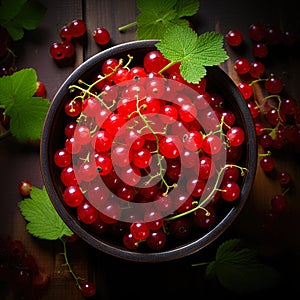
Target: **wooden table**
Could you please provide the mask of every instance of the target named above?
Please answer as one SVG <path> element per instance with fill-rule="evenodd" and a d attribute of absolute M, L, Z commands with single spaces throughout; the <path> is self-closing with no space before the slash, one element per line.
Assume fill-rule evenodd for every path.
<path fill-rule="evenodd" d="M 289 149 L 273 153 L 278 169 L 284 169 L 291 174 L 294 184 L 288 195 L 288 210 L 271 230 L 262 230 L 260 215 L 270 207 L 270 199 L 276 193 L 280 193 L 280 186 L 268 177 L 258 167 L 254 185 L 247 204 L 239 217 L 225 234 L 206 249 L 187 258 L 159 264 L 135 263 L 121 260 L 99 252 L 80 240 L 69 246 L 70 262 L 79 274 L 96 282 L 98 287 L 96 299 L 117 299 L 120 294 L 124 299 L 153 298 L 178 299 L 181 295 L 187 299 L 194 295 L 202 299 L 215 295 L 231 295 L 217 285 L 212 285 L 203 280 L 203 268 L 191 268 L 191 263 L 200 262 L 212 257 L 221 241 L 231 237 L 244 238 L 257 247 L 261 256 L 273 264 L 283 273 L 283 283 L 274 291 L 274 295 L 282 296 L 293 290 L 299 295 L 298 286 L 300 263 L 300 195 L 299 180 L 300 176 L 299 157 L 299 150 Z M 19 69 L 27 67 L 35 68 L 39 79 L 45 83 L 50 100 L 63 82 L 76 66 L 104 48 L 96 45 L 92 38 L 92 30 L 98 26 L 106 27 L 111 34 L 112 40 L 109 46 L 136 39 L 134 27 L 121 34 L 117 28 L 134 20 L 138 12 L 134 1 L 110 0 L 54 0 L 50 1 L 42 0 L 47 8 L 46 14 L 38 29 L 26 33 L 24 38 L 19 44 L 17 52 L 17 65 Z M 41 240 L 32 237 L 25 229 L 25 222 L 17 207 L 20 197 L 17 187 L 20 181 L 26 179 L 41 188 L 43 184 L 40 171 L 38 147 L 18 144 L 11 137 L 0 141 L 1 191 L 0 236 L 6 236 L 23 241 L 27 250 L 35 256 L 41 266 L 45 268 L 51 277 L 50 284 L 42 299 L 83 299 L 63 262 L 61 243 Z M 199 33 L 207 31 L 216 30 L 225 35 L 230 29 L 237 29 L 243 32 L 247 45 L 251 45 L 247 35 L 248 25 L 260 21 L 266 24 L 276 24 L 299 32 L 300 24 L 299 11 L 296 7 L 297 1 L 289 0 L 264 1 L 204 0 L 200 4 L 199 13 L 192 18 L 195 28 Z M 49 55 L 49 47 L 52 42 L 59 41 L 58 32 L 62 25 L 76 18 L 81 18 L 86 21 L 88 33 L 87 40 L 83 45 L 76 43 L 76 59 L 74 65 L 60 68 Z M 299 47 L 288 56 L 278 56 L 270 65 L 273 72 L 287 73 L 285 87 L 298 101 L 300 97 L 299 79 L 300 60 Z M 230 58 L 222 67 L 236 83 L 240 80 L 233 69 L 233 62 L 240 54 L 225 44 Z M 250 58 L 251 54 L 247 46 L 243 55 Z"/>

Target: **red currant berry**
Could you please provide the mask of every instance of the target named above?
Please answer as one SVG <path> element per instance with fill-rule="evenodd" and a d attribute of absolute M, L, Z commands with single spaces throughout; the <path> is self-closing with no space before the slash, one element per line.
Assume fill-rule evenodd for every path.
<path fill-rule="evenodd" d="M 71 35 L 69 27 L 68 25 L 64 25 L 60 30 L 59 35 L 63 42 L 64 41 L 71 41 L 72 39 L 72 33 Z"/>
<path fill-rule="evenodd" d="M 152 249 L 156 250 L 156 251 L 161 249 L 166 245 L 167 239 L 166 233 L 162 230 L 159 230 L 155 231 L 151 231 L 149 235 L 146 240 L 146 242 L 149 248 Z"/>
<path fill-rule="evenodd" d="M 262 169 L 266 172 L 270 172 L 275 169 L 275 163 L 271 156 L 263 156 L 260 161 L 261 162 L 259 162 Z"/>
<path fill-rule="evenodd" d="M 265 27 L 260 23 L 254 23 L 256 24 L 251 24 L 248 29 L 248 34 L 251 40 L 258 42 L 263 40 L 265 37 L 266 32 L 265 31 Z"/>
<path fill-rule="evenodd" d="M 169 225 L 169 231 L 171 235 L 177 239 L 184 239 L 188 237 L 191 233 L 192 229 L 192 225 L 190 219 L 189 219 L 185 217 L 181 217 L 171 221 Z"/>
<path fill-rule="evenodd" d="M 163 56 L 161 52 L 157 50 L 154 50 L 147 53 L 144 58 L 143 65 L 145 69 L 148 73 L 153 72 L 159 72 L 164 67 L 168 64 L 168 60 Z"/>
<path fill-rule="evenodd" d="M 285 196 L 281 194 L 276 194 L 278 195 L 273 196 L 271 200 L 271 206 L 273 211 L 278 213 L 286 211 L 287 207 L 287 200 Z"/>
<path fill-rule="evenodd" d="M 229 31 L 228 32 L 225 37 L 226 40 L 229 45 L 235 47 L 241 45 L 242 41 L 243 41 L 243 37 L 242 33 L 238 30 L 233 29 Z"/>
<path fill-rule="evenodd" d="M 75 48 L 73 44 L 72 43 L 68 41 L 64 41 L 62 44 L 64 49 L 64 54 L 65 58 L 71 58 L 73 57 L 75 52 Z"/>
<path fill-rule="evenodd" d="M 47 91 L 44 83 L 40 81 L 37 81 L 37 88 L 35 94 L 35 96 L 39 97 L 46 98 L 47 94 Z"/>
<path fill-rule="evenodd" d="M 201 132 L 197 131 L 191 131 L 187 133 L 186 133 L 183 138 L 183 142 L 184 148 L 185 148 L 190 151 L 198 151 L 203 145 L 203 136 Z"/>
<path fill-rule="evenodd" d="M 108 30 L 102 27 L 97 27 L 93 32 L 93 38 L 96 43 L 100 45 L 107 45 L 110 40 L 110 34 Z"/>
<path fill-rule="evenodd" d="M 240 82 L 239 84 L 238 82 L 238 86 L 237 84 L 239 90 L 242 94 L 245 100 L 247 100 L 251 98 L 253 94 L 253 90 L 251 85 L 245 82 Z"/>
<path fill-rule="evenodd" d="M 87 116 L 93 117 L 100 113 L 100 110 L 101 108 L 99 100 L 94 97 L 88 97 L 87 99 L 86 97 L 82 103 L 82 112 Z"/>
<path fill-rule="evenodd" d="M 80 284 L 80 290 L 83 296 L 88 298 L 94 296 L 96 293 L 96 287 L 94 283 L 87 281 L 86 281 Z"/>
<path fill-rule="evenodd" d="M 30 195 L 31 190 L 32 186 L 32 183 L 31 182 L 27 180 L 24 180 L 19 183 L 18 188 L 20 194 L 25 197 Z"/>
<path fill-rule="evenodd" d="M 120 65 L 118 60 L 114 58 L 109 58 L 103 62 L 101 70 L 104 76 L 107 76 L 106 79 L 112 81 L 113 79 L 113 74 L 115 71 L 119 66 Z M 109 75 L 111 76 L 108 76 Z"/>
<path fill-rule="evenodd" d="M 243 75 L 248 73 L 250 69 L 250 63 L 248 59 L 243 57 L 239 58 L 234 62 L 234 68 L 239 75 Z"/>
<path fill-rule="evenodd" d="M 83 36 L 86 32 L 86 24 L 83 20 L 79 19 L 73 19 L 69 25 L 69 32 L 71 36 L 77 38 Z"/>
<path fill-rule="evenodd" d="M 237 199 L 239 197 L 240 193 L 240 188 L 238 184 L 234 181 L 225 181 L 221 186 L 221 195 L 224 200 L 229 201 L 233 201 Z"/>
<path fill-rule="evenodd" d="M 160 111 L 159 116 L 163 123 L 167 124 L 171 124 L 175 122 L 178 118 L 178 111 L 176 107 L 172 105 L 166 105 L 162 106 Z"/>
<path fill-rule="evenodd" d="M 87 201 L 82 201 L 80 205 L 77 208 L 77 215 L 79 220 L 85 224 L 90 224 L 97 220 L 98 214 L 98 210 Z"/>
<path fill-rule="evenodd" d="M 170 136 L 165 136 L 159 140 L 159 150 L 161 154 L 167 158 L 175 158 L 179 156 L 182 152 L 183 148 L 183 146 L 182 142 L 178 136 L 172 135 L 168 135 Z"/>
<path fill-rule="evenodd" d="M 95 155 L 95 159 L 96 169 L 98 173 L 100 176 L 104 176 L 110 173 L 112 169 L 113 165 L 112 166 L 112 161 L 110 156 L 104 152 L 105 153 L 96 153 Z"/>
<path fill-rule="evenodd" d="M 298 112 L 299 108 L 299 107 L 298 103 L 296 99 L 291 97 L 286 98 L 282 99 L 281 108 L 282 111 L 286 114 L 290 115 L 294 115 Z"/>
<path fill-rule="evenodd" d="M 135 166 L 142 169 L 148 167 L 150 164 L 152 160 L 152 155 L 150 151 L 146 148 L 141 148 L 139 149 L 134 151 L 133 154 L 133 160 L 132 160 Z"/>
<path fill-rule="evenodd" d="M 265 82 L 265 87 L 267 91 L 271 94 L 280 94 L 280 93 L 283 89 L 283 84 L 280 78 L 272 74 Z"/>
<path fill-rule="evenodd" d="M 50 49 L 50 55 L 51 55 L 53 59 L 57 60 L 61 60 L 65 58 L 65 49 L 63 43 L 59 42 L 55 42 L 51 44 Z"/>
<path fill-rule="evenodd" d="M 104 152 L 108 151 L 111 147 L 113 142 L 113 139 L 110 133 L 105 130 L 100 130 L 94 134 L 92 138 L 92 144 L 96 152 Z"/>
<path fill-rule="evenodd" d="M 283 34 L 280 28 L 274 25 L 271 25 L 266 28 L 265 39 L 267 43 L 273 46 L 275 46 L 281 44 L 283 40 Z"/>
<path fill-rule="evenodd" d="M 73 117 L 79 116 L 82 110 L 82 101 L 80 99 L 76 98 L 77 99 L 72 99 L 68 100 L 65 104 L 64 109 L 65 112 L 68 116 Z"/>
<path fill-rule="evenodd" d="M 80 205 L 84 199 L 84 196 L 81 190 L 78 185 L 73 185 L 75 186 L 69 186 L 65 188 L 63 195 L 63 199 L 66 204 L 71 207 L 76 207 Z"/>
<path fill-rule="evenodd" d="M 286 171 L 282 171 L 278 173 L 277 177 L 280 184 L 285 185 L 289 184 L 289 183 L 291 179 L 290 174 Z"/>
<path fill-rule="evenodd" d="M 212 226 L 215 223 L 216 217 L 215 209 L 211 206 L 208 206 L 203 209 L 197 209 L 193 216 L 194 223 L 198 226 L 202 228 L 208 228 Z"/>
<path fill-rule="evenodd" d="M 253 44 L 252 49 L 252 53 L 254 57 L 259 58 L 264 58 L 268 56 L 269 52 L 269 50 L 266 44 L 258 42 L 258 43 Z"/>
<path fill-rule="evenodd" d="M 208 156 L 204 155 L 199 159 L 199 178 L 206 180 L 212 177 L 216 172 L 216 167 L 213 159 Z"/>
<path fill-rule="evenodd" d="M 245 139 L 245 135 L 244 131 L 241 127 L 235 126 L 233 127 L 232 127 L 227 131 L 226 135 L 231 146 L 239 146 L 243 143 Z"/>
<path fill-rule="evenodd" d="M 71 164 L 72 160 L 72 156 L 65 150 L 67 149 L 62 148 L 57 150 L 54 155 L 54 161 L 56 165 L 57 166 L 63 168 L 67 167 Z"/>
<path fill-rule="evenodd" d="M 123 239 L 123 243 L 126 248 L 132 250 L 136 250 L 138 248 L 139 240 L 135 238 L 134 237 L 132 233 L 128 232 L 124 234 Z"/>
<path fill-rule="evenodd" d="M 258 61 L 257 61 L 250 63 L 250 68 L 249 73 L 251 76 L 251 77 L 256 79 L 261 77 L 264 73 L 265 71 L 265 67 L 263 63 Z"/>
<path fill-rule="evenodd" d="M 131 224 L 130 228 L 130 232 L 131 232 L 133 237 L 137 240 L 143 240 L 147 238 L 150 232 L 149 226 L 145 223 L 141 222 L 135 222 Z"/>
<path fill-rule="evenodd" d="M 77 185 L 77 181 L 75 171 L 73 167 L 74 166 L 68 166 L 61 171 L 60 178 L 62 182 L 65 186 Z"/>
<path fill-rule="evenodd" d="M 222 148 L 223 144 L 221 139 L 218 135 L 214 134 L 208 134 L 203 140 L 202 148 L 205 153 L 212 155 L 219 153 Z"/>

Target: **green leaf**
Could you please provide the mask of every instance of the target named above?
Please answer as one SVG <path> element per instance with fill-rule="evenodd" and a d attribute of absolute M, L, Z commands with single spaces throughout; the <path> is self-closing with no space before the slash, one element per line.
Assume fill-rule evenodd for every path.
<path fill-rule="evenodd" d="M 154 15 L 156 16 L 163 15 L 174 7 L 177 1 L 175 0 L 151 0 L 153 1 L 145 0 L 137 0 L 137 7 L 140 11 L 141 12 L 149 13 Z"/>
<path fill-rule="evenodd" d="M 27 30 L 35 30 L 42 20 L 44 15 L 46 11 L 46 9 L 41 3 L 33 1 L 28 1 L 22 6 L 22 10 L 17 14 L 15 19 L 16 23 L 20 25 L 22 27 Z"/>
<path fill-rule="evenodd" d="M 1 1 L 0 10 L 0 20 L 2 25 L 4 25 L 5 21 L 10 20 L 11 20 L 21 11 L 22 7 L 27 0 L 13 0 L 15 1 L 9 0 L 3 0 Z"/>
<path fill-rule="evenodd" d="M 209 32 L 199 35 L 193 30 L 191 28 L 175 25 L 167 29 L 161 41 L 156 44 L 157 49 L 163 53 L 163 55 L 173 63 L 180 62 L 180 73 L 187 82 L 198 83 L 202 77 L 206 76 L 206 71 L 205 67 L 208 66 L 218 65 L 227 59 L 228 57 L 223 47 L 223 37 L 221 34 L 214 32 Z"/>
<path fill-rule="evenodd" d="M 40 189 L 33 186 L 30 193 L 30 198 L 26 198 L 18 203 L 19 208 L 21 212 L 24 217 L 28 222 L 26 227 L 29 233 L 36 237 L 43 239 L 51 240 L 55 240 L 60 238 L 64 236 L 71 236 L 73 233 L 66 225 L 60 217 L 53 206 L 45 188 Z"/>
<path fill-rule="evenodd" d="M 207 278 L 217 277 L 221 285 L 234 292 L 240 294 L 255 292 L 270 288 L 277 284 L 280 278 L 278 271 L 271 267 L 260 262 L 251 248 L 242 248 L 240 239 L 233 239 L 225 242 L 218 248 L 215 261 L 210 262 L 206 269 L 206 274 Z"/>
<path fill-rule="evenodd" d="M 16 41 L 21 39 L 24 34 L 24 30 L 32 30 L 37 28 L 43 17 L 46 11 L 46 7 L 37 1 L 31 0 L 13 0 L 15 1 L 7 0 L 3 0 L 0 7 L 0 25 L 6 28 L 12 39 Z"/>
<path fill-rule="evenodd" d="M 8 33 L 15 41 L 22 39 L 24 35 L 24 31 L 22 27 L 16 23 L 12 21 L 9 20 L 6 24 L 5 26 Z"/>
<path fill-rule="evenodd" d="M 10 130 L 12 134 L 17 140 L 21 142 L 25 142 L 31 140 L 36 140 L 40 139 L 44 121 L 49 107 L 49 102 L 43 98 L 39 97 L 30 97 L 24 98 L 20 102 L 16 102 L 13 108 L 6 113 L 10 116 Z"/>
<path fill-rule="evenodd" d="M 13 136 L 20 142 L 25 142 L 29 140 L 35 140 L 40 138 L 44 121 L 50 104 L 48 100 L 43 98 L 34 96 L 37 86 L 37 76 L 35 70 L 31 68 L 27 68 L 14 73 L 9 76 L 0 77 L 0 104 L 5 106 L 5 113 L 10 116 L 10 130 Z"/>
<path fill-rule="evenodd" d="M 175 6 L 175 10 L 178 18 L 190 16 L 192 16 L 197 13 L 197 12 L 199 9 L 199 1 L 195 0 L 177 0 L 177 2 Z"/>
<path fill-rule="evenodd" d="M 136 20 L 138 25 L 137 32 L 137 39 L 161 39 L 163 36 L 165 31 L 171 26 L 175 24 L 188 27 L 189 23 L 187 20 L 181 19 L 186 16 L 190 16 L 196 13 L 198 9 L 199 5 L 199 1 L 191 0 L 185 1 L 181 0 L 175 1 L 177 0 L 155 0 L 151 1 L 145 0 L 137 0 L 137 6 L 141 13 L 138 15 Z"/>

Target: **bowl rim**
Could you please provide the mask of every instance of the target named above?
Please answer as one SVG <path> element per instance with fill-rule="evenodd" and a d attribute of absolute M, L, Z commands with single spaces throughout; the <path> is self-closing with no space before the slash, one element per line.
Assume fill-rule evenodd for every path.
<path fill-rule="evenodd" d="M 138 40 L 123 43 L 113 46 L 94 55 L 89 58 L 76 68 L 73 71 L 61 85 L 52 100 L 44 122 L 40 143 L 40 162 L 42 177 L 46 190 L 54 207 L 60 216 L 70 229 L 83 240 L 97 249 L 107 254 L 123 259 L 131 261 L 148 262 L 158 262 L 174 260 L 196 253 L 217 239 L 234 221 L 242 210 L 249 195 L 253 184 L 256 170 L 257 154 L 257 145 L 255 129 L 252 117 L 246 103 L 236 85 L 220 66 L 208 67 L 216 72 L 217 76 L 221 76 L 225 80 L 244 114 L 244 123 L 247 132 L 248 154 L 249 165 L 247 175 L 242 188 L 240 197 L 244 199 L 231 208 L 224 218 L 205 234 L 187 244 L 184 244 L 174 248 L 157 252 L 137 252 L 124 249 L 117 246 L 113 246 L 106 242 L 98 239 L 93 235 L 83 229 L 77 221 L 76 223 L 70 214 L 63 205 L 58 205 L 61 201 L 53 183 L 49 168 L 50 160 L 47 154 L 47 150 L 51 142 L 50 133 L 56 110 L 60 104 L 60 101 L 67 92 L 69 85 L 75 82 L 94 64 L 99 63 L 105 59 L 125 51 L 133 51 L 142 48 L 147 48 L 152 49 L 159 40 Z M 250 147 L 249 142 L 254 146 Z"/>

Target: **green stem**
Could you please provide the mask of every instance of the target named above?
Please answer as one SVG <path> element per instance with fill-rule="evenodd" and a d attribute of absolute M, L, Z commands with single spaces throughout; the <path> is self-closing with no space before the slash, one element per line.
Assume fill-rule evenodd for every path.
<path fill-rule="evenodd" d="M 260 82 L 268 80 L 265 78 L 259 78 L 255 80 L 254 80 L 249 84 L 250 86 L 255 85 L 253 84 Z"/>
<path fill-rule="evenodd" d="M 159 156 L 159 139 L 156 132 L 153 129 L 150 125 L 146 117 L 141 113 L 139 104 L 142 99 L 139 99 L 137 95 L 136 110 L 136 112 L 145 124 L 145 128 L 148 128 L 150 131 L 155 137 L 156 145 L 156 149 L 155 154 L 156 152 Z M 178 185 L 174 184 L 170 186 L 166 181 L 163 175 L 164 167 L 163 169 L 162 161 L 163 157 L 159 157 L 158 160 L 159 171 L 159 175 L 158 176 L 160 176 L 163 184 L 165 185 L 166 189 L 164 195 L 167 195 L 170 189 L 177 186 Z M 157 176 L 155 175 L 155 176 L 151 178 L 149 182 L 155 177 Z"/>
<path fill-rule="evenodd" d="M 211 262 L 199 262 L 201 263 L 197 263 L 190 265 L 193 267 L 201 266 L 206 265 L 207 265 Z"/>
<path fill-rule="evenodd" d="M 118 30 L 120 31 L 124 31 L 128 29 L 137 25 L 137 21 L 133 21 L 135 22 L 132 22 L 123 26 L 119 27 Z"/>
<path fill-rule="evenodd" d="M 110 109 L 110 107 L 106 105 L 106 103 L 99 98 L 99 95 L 97 95 L 91 92 L 89 89 L 87 90 L 79 86 L 75 85 L 72 85 L 69 87 L 70 89 L 75 88 L 83 92 L 83 96 L 78 96 L 83 99 L 84 99 L 85 95 L 87 94 L 91 96 L 92 96 L 100 101 L 106 109 Z"/>
<path fill-rule="evenodd" d="M 175 215 L 172 216 L 168 218 L 164 218 L 165 221 L 169 221 L 189 214 L 199 209 L 203 209 L 205 210 L 204 206 L 211 200 L 211 198 L 217 189 L 219 185 L 222 172 L 224 172 L 227 167 L 229 167 L 234 166 L 238 168 L 243 172 L 248 169 L 236 165 L 230 164 L 225 164 L 220 170 L 217 175 L 216 181 L 214 186 L 213 188 L 206 198 L 202 201 L 198 203 L 198 205 L 191 209 L 182 213 Z"/>
<path fill-rule="evenodd" d="M 68 267 L 68 269 L 72 276 L 75 280 L 78 287 L 81 288 L 80 285 L 79 281 L 79 277 L 77 277 L 70 265 L 67 254 L 66 242 L 62 239 L 60 239 L 63 245 L 63 254 L 66 266 Z"/>
<path fill-rule="evenodd" d="M 160 74 L 161 74 L 169 68 L 176 64 L 178 62 L 171 62 L 169 63 L 158 72 Z"/>

